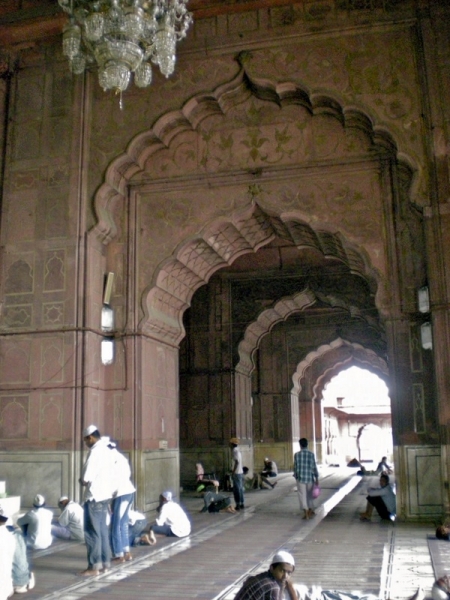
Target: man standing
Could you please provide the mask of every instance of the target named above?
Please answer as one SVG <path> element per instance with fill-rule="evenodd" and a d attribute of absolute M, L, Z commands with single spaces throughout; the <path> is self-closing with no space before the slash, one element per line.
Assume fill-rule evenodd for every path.
<path fill-rule="evenodd" d="M 314 502 L 312 494 L 313 485 L 319 483 L 319 475 L 314 454 L 307 449 L 308 443 L 306 438 L 299 439 L 300 451 L 294 455 L 294 476 L 297 482 L 297 490 L 300 506 L 300 510 L 304 511 L 303 519 L 308 519 L 314 516 Z"/>
<path fill-rule="evenodd" d="M 113 561 L 119 563 L 132 560 L 129 543 L 129 511 L 131 507 L 136 489 L 131 481 L 131 469 L 128 459 L 121 453 L 117 449 L 115 442 L 110 441 L 108 437 L 104 439 L 111 451 L 113 456 L 117 493 L 112 502 L 111 535 L 111 543 L 114 556 Z"/>
<path fill-rule="evenodd" d="M 84 512 L 81 505 L 71 500 L 66 496 L 64 496 L 59 499 L 58 503 L 61 513 L 57 520 L 57 523 L 52 524 L 51 532 L 54 537 L 67 540 L 71 540 L 84 541 Z"/>
<path fill-rule="evenodd" d="M 84 465 L 80 482 L 85 488 L 84 519 L 84 530 L 87 549 L 88 567 L 80 575 L 85 576 L 95 576 L 109 569 L 111 564 L 111 553 L 108 526 L 107 522 L 109 504 L 115 492 L 115 487 L 113 473 L 114 464 L 112 451 L 101 438 L 99 431 L 95 425 L 90 425 L 83 432 L 84 443 L 90 449 Z"/>
<path fill-rule="evenodd" d="M 12 576 L 13 564 L 13 559 L 15 551 L 15 540 L 13 534 L 8 529 L 6 525 L 8 518 L 0 507 L 0 600 L 6 600 L 14 594 L 13 580 Z"/>
<path fill-rule="evenodd" d="M 243 473 L 242 455 L 238 447 L 239 443 L 239 438 L 230 438 L 230 446 L 232 450 L 232 470 L 233 492 L 235 503 L 235 509 L 240 510 L 245 508 L 244 503 L 244 496 Z"/>

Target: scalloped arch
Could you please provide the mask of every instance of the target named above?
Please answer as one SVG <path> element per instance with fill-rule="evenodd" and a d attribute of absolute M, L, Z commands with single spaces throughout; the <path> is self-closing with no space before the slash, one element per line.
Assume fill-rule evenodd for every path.
<path fill-rule="evenodd" d="M 280 106 L 301 105 L 313 115 L 326 114 L 333 115 L 346 128 L 356 128 L 366 133 L 379 153 L 397 157 L 398 162 L 403 164 L 410 172 L 418 172 L 413 163 L 404 153 L 400 154 L 393 136 L 384 126 L 376 125 L 373 117 L 353 106 L 344 106 L 342 100 L 323 94 L 314 94 L 292 82 L 275 83 L 268 80 L 251 78 L 242 67 L 234 79 L 218 87 L 210 93 L 200 94 L 188 100 L 180 110 L 168 112 L 157 120 L 152 128 L 134 137 L 124 152 L 111 163 L 106 172 L 104 183 L 99 187 L 94 200 L 96 215 L 98 220 L 92 231 L 106 245 L 117 235 L 118 226 L 115 222 L 113 208 L 117 203 L 126 202 L 129 182 L 138 174 L 144 174 L 149 160 L 158 150 L 169 147 L 172 141 L 178 134 L 188 131 L 197 132 L 201 122 L 213 115 L 225 116 L 228 110 L 244 101 L 252 95 Z"/>
<path fill-rule="evenodd" d="M 255 203 L 243 212 L 237 213 L 228 220 L 220 219 L 207 226 L 198 238 L 186 242 L 179 247 L 172 257 L 168 258 L 159 268 L 154 281 L 145 298 L 144 309 L 145 314 L 141 330 L 151 337 L 176 346 L 185 335 L 182 319 L 184 311 L 189 306 L 193 294 L 201 286 L 207 283 L 216 271 L 231 264 L 241 255 L 255 251 L 278 237 L 288 241 L 298 248 L 312 248 L 321 253 L 324 258 L 338 260 L 348 268 L 350 272 L 362 277 L 376 289 L 376 277 L 364 255 L 352 246 L 339 234 L 326 231 L 316 231 L 300 219 L 294 220 L 291 214 L 288 219 L 270 214 Z M 243 343 L 241 357 L 241 372 L 251 372 L 251 355 L 260 338 L 290 310 L 302 310 L 310 300 L 310 292 L 304 292 L 297 297 L 278 302 L 274 311 L 265 311 L 253 325 L 249 327 Z M 330 296 L 321 295 L 320 299 L 333 306 L 343 306 L 357 314 L 357 308 L 349 306 L 336 295 Z"/>
<path fill-rule="evenodd" d="M 271 308 L 263 311 L 254 322 L 249 325 L 246 330 L 243 339 L 238 345 L 239 362 L 235 370 L 245 375 L 250 376 L 255 367 L 254 360 L 254 354 L 262 338 L 269 333 L 272 328 L 278 323 L 289 318 L 292 314 L 302 311 L 312 305 L 318 300 L 333 307 L 337 306 L 346 310 L 353 316 L 357 316 L 366 321 L 369 326 L 377 326 L 373 318 L 366 314 L 357 307 L 349 303 L 344 297 L 340 297 L 338 292 L 332 295 L 319 293 L 307 288 L 301 292 L 281 299 Z"/>
<path fill-rule="evenodd" d="M 386 361 L 373 351 L 359 344 L 350 342 L 341 338 L 337 338 L 329 344 L 321 345 L 314 351 L 309 353 L 298 365 L 295 373 L 292 378 L 294 384 L 291 393 L 297 397 L 301 394 L 302 387 L 301 382 L 307 378 L 310 372 L 315 371 L 312 378 L 315 382 L 313 387 L 312 402 L 321 398 L 322 392 L 327 383 L 344 368 L 352 366 L 358 366 L 376 374 L 388 384 L 389 371 Z M 328 366 L 331 357 L 333 366 Z"/>

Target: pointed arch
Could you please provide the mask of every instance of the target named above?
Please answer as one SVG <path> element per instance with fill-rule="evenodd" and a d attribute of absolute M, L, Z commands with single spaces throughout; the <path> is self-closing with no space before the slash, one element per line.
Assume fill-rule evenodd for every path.
<path fill-rule="evenodd" d="M 276 323 L 286 319 L 293 314 L 304 310 L 315 303 L 319 300 L 324 303 L 332 307 L 339 307 L 349 312 L 353 316 L 358 317 L 366 322 L 368 326 L 379 328 L 378 325 L 372 317 L 357 307 L 348 302 L 346 298 L 340 296 L 338 292 L 335 294 L 324 294 L 308 288 L 299 293 L 282 299 L 276 303 L 273 307 L 262 312 L 255 321 L 248 326 L 238 348 L 239 356 L 239 362 L 235 371 L 250 376 L 255 367 L 253 356 L 262 338 L 267 335 Z"/>
<path fill-rule="evenodd" d="M 293 382 L 292 395 L 296 397 L 300 397 L 303 382 L 309 379 L 315 382 L 312 387 L 312 401 L 320 399 L 324 388 L 329 382 L 334 377 L 342 370 L 351 366 L 358 366 L 372 372 L 388 383 L 389 372 L 386 360 L 371 350 L 359 344 L 350 342 L 338 337 L 329 344 L 321 345 L 314 351 L 309 353 L 298 365 L 292 378 Z"/>
<path fill-rule="evenodd" d="M 144 306 L 145 317 L 142 323 L 142 329 L 147 335 L 173 345 L 178 345 L 185 333 L 182 321 L 183 313 L 189 305 L 193 294 L 201 286 L 207 283 L 212 275 L 219 269 L 230 265 L 241 255 L 256 251 L 277 237 L 287 240 L 298 248 L 314 248 L 325 258 L 337 260 L 346 266 L 350 272 L 361 276 L 376 290 L 376 276 L 363 252 L 350 245 L 340 234 L 326 231 L 314 231 L 308 224 L 301 221 L 270 214 L 255 203 L 248 209 L 232 216 L 230 220 L 219 219 L 204 229 L 200 237 L 182 244 L 159 268 L 153 284 L 146 294 Z M 242 350 L 242 368 L 244 373 L 251 369 L 251 354 L 255 347 L 252 339 L 260 337 L 285 315 L 290 314 L 289 302 L 282 300 L 272 312 L 265 312 L 249 331 Z M 329 296 L 321 295 L 321 299 L 332 305 L 347 306 L 346 302 L 337 295 Z M 308 304 L 310 297 L 306 294 L 292 300 L 294 304 L 293 311 Z M 353 306 L 354 313 L 359 309 Z"/>

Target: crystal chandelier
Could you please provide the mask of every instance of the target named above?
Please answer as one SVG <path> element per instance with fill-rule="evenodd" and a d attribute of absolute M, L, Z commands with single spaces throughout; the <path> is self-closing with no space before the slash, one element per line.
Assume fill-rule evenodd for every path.
<path fill-rule="evenodd" d="M 186 9 L 187 0 L 58 0 L 59 4 L 69 15 L 69 20 L 63 32 L 63 54 L 68 57 L 71 72 L 79 75 L 92 65 L 97 65 L 99 82 L 104 91 L 111 90 L 120 93 L 126 90 L 133 72 L 135 85 L 142 88 L 150 85 L 152 78 L 151 62 L 158 65 L 162 74 L 168 77 L 174 72 L 176 43 L 185 37 L 193 16 Z"/>

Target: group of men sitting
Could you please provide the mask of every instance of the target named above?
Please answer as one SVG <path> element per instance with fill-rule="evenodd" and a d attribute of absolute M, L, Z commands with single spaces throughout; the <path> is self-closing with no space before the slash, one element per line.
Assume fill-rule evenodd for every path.
<path fill-rule="evenodd" d="M 24 593 L 35 587 L 35 579 L 29 564 L 27 549 L 40 550 L 48 548 L 52 543 L 53 537 L 83 541 L 84 537 L 83 524 L 83 510 L 80 505 L 72 501 L 66 496 L 60 498 L 58 505 L 62 513 L 55 520 L 53 512 L 45 507 L 45 497 L 38 493 L 33 500 L 33 508 L 17 519 L 17 527 L 13 523 L 11 518 L 0 506 L 0 554 L 1 558 L 0 587 L 4 591 L 0 593 L 0 598 L 6 598 L 13 593 Z"/>
<path fill-rule="evenodd" d="M 79 482 L 85 490 L 83 506 L 65 496 L 59 499 L 60 514 L 56 519 L 52 510 L 46 508 L 44 495 L 38 494 L 34 497 L 32 509 L 17 519 L 17 524 L 0 508 L 0 600 L 5 600 L 15 593 L 24 593 L 35 587 L 35 580 L 29 561 L 27 550 L 44 550 L 50 546 L 54 538 L 86 542 L 88 566 L 80 575 L 85 576 L 95 576 L 108 570 L 113 562 L 121 563 L 132 560 L 131 546 L 139 544 L 156 544 L 156 535 L 183 537 L 190 534 L 191 524 L 185 512 L 173 499 L 170 491 L 163 491 L 159 497 L 158 515 L 154 524 L 150 526 L 144 514 L 132 510 L 135 488 L 131 481 L 131 470 L 127 458 L 117 450 L 116 445 L 109 437 L 101 436 L 95 425 L 91 425 L 83 431 L 84 442 L 89 449 Z"/>
<path fill-rule="evenodd" d="M 219 482 L 215 476 L 205 474 L 203 467 L 201 463 L 196 463 L 196 469 L 197 475 L 196 479 L 198 484 L 197 491 L 203 494 L 204 505 L 200 512 L 219 512 L 223 511 L 231 513 L 235 513 L 239 512 L 231 505 L 231 497 L 224 493 L 219 491 Z M 248 467 L 243 467 L 244 477 L 244 488 L 249 490 L 252 489 L 264 489 L 264 485 L 273 490 L 277 484 L 277 480 L 272 480 L 278 476 L 278 469 L 275 462 L 266 457 L 264 460 L 264 466 L 262 471 L 253 475 L 253 477 L 248 475 L 249 471 Z M 211 488 L 214 487 L 214 492 Z"/>

